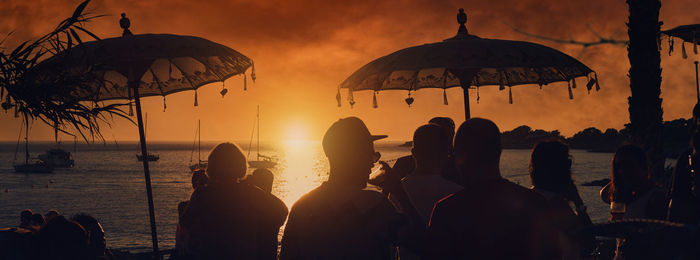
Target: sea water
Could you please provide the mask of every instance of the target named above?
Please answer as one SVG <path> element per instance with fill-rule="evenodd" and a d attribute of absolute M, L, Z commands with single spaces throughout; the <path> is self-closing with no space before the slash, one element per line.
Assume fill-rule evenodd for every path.
<path fill-rule="evenodd" d="M 51 174 L 15 174 L 11 165 L 25 161 L 22 145 L 15 161 L 16 144 L 0 143 L 0 228 L 18 226 L 20 212 L 26 208 L 42 214 L 54 208 L 67 217 L 79 213 L 87 213 L 99 218 L 106 233 L 108 247 L 138 252 L 151 249 L 151 238 L 142 161 L 136 161 L 137 145 L 133 143 L 77 145 L 73 154 L 75 161 L 75 168 L 57 169 Z M 197 152 L 191 143 L 150 143 L 148 151 L 160 155 L 160 160 L 150 163 L 159 245 L 161 249 L 174 248 L 178 203 L 189 198 L 192 191 L 189 166 L 197 161 Z M 290 141 L 261 147 L 261 154 L 277 157 L 278 166 L 272 170 L 275 180 L 272 192 L 290 207 L 299 197 L 321 184 L 328 176 L 328 164 L 319 141 Z M 610 177 L 611 153 L 591 153 L 573 149 L 573 175 L 578 184 Z M 501 164 L 502 175 L 510 180 L 526 187 L 530 186 L 528 171 L 530 150 L 505 150 L 502 155 Z M 600 187 L 579 186 L 579 190 L 594 222 L 606 221 L 610 206 L 601 201 L 599 194 Z M 381 159 L 389 161 L 410 154 L 410 147 L 399 147 L 400 143 L 388 142 L 378 142 L 375 147 L 382 155 Z M 39 143 L 30 145 L 31 157 L 36 158 L 38 154 L 56 145 L 47 143 Z M 202 147 L 202 160 L 206 158 L 214 143 L 205 143 Z M 62 149 L 73 151 L 73 144 L 63 144 Z M 251 151 L 248 159 L 255 159 L 257 152 Z M 247 143 L 241 144 L 248 155 Z"/>

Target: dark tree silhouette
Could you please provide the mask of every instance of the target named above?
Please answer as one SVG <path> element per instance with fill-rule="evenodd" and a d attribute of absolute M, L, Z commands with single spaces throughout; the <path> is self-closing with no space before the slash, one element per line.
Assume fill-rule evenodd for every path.
<path fill-rule="evenodd" d="M 631 95 L 628 99 L 630 118 L 629 128 L 632 142 L 643 148 L 646 152 L 651 164 L 652 178 L 658 182 L 663 178 L 665 159 L 663 153 L 662 112 L 660 93 L 661 75 L 659 46 L 658 46 L 661 22 L 659 20 L 659 12 L 661 5 L 660 0 L 626 0 L 629 8 L 628 34 L 629 38 L 628 51 L 628 56 L 630 63 L 630 68 L 629 72 Z"/>

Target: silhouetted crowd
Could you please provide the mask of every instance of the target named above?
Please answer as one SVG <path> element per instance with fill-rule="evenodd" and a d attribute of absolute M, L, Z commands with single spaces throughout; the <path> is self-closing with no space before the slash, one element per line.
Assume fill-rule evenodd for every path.
<path fill-rule="evenodd" d="M 490 119 L 470 118 L 455 130 L 455 123 L 449 118 L 438 117 L 414 131 L 412 156 L 400 157 L 392 167 L 379 160 L 381 155 L 375 151 L 373 142 L 386 136 L 373 135 L 359 118 L 348 116 L 333 123 L 323 137 L 322 145 L 330 166 L 328 180 L 296 201 L 289 212 L 283 202 L 270 193 L 274 177 L 270 171 L 261 168 L 246 178 L 246 159 L 239 147 L 230 143 L 220 144 L 210 153 L 207 172 L 195 173 L 192 178 L 194 191 L 189 202 L 180 203 L 176 259 L 514 259 L 606 259 L 598 253 L 599 243 L 591 232 L 580 232 L 592 224 L 583 201 L 572 178 L 572 157 L 567 146 L 558 140 L 538 143 L 532 150 L 529 171 L 532 187 L 526 188 L 503 178 L 499 167 L 502 149 L 499 129 Z M 633 145 L 625 145 L 619 148 L 612 159 L 611 182 L 601 192 L 602 201 L 611 205 L 610 220 L 641 218 L 664 220 L 667 216 L 667 195 L 652 183 L 646 155 L 642 149 Z M 612 247 L 614 259 L 658 259 L 663 257 L 648 240 L 618 238 Z M 287 219 L 280 245 L 278 245 L 278 232 Z M 381 164 L 381 174 L 371 172 L 376 163 Z"/>
<path fill-rule="evenodd" d="M 387 136 L 373 135 L 359 118 L 347 117 L 333 123 L 323 137 L 322 146 L 330 166 L 328 180 L 296 201 L 290 210 L 272 191 L 274 176 L 268 169 L 257 169 L 247 177 L 247 160 L 240 148 L 232 143 L 221 143 L 210 152 L 207 170 L 192 174 L 193 191 L 189 201 L 179 203 L 175 251 L 171 259 L 549 259 L 606 259 L 599 251 L 599 243 L 592 232 L 581 232 L 592 224 L 572 176 L 572 157 L 568 147 L 558 140 L 538 143 L 532 150 L 529 167 L 531 188 L 526 188 L 502 177 L 499 165 L 502 151 L 500 130 L 492 121 L 480 118 L 468 119 L 457 128 L 450 118 L 437 117 L 414 131 L 411 155 L 397 159 L 393 167 L 380 160 L 381 154 L 375 151 L 373 142 Z M 655 219 L 697 224 L 700 214 L 696 197 L 694 166 L 696 151 L 694 142 L 676 166 L 670 197 L 650 180 L 649 161 L 643 149 L 633 145 L 622 145 L 612 157 L 611 182 L 601 190 L 601 199 L 610 205 L 610 220 Z M 53 210 L 44 216 L 27 210 L 22 212 L 19 228 L 0 232 L 1 249 L 26 254 L 7 259 L 110 259 L 111 255 L 105 245 L 104 233 L 96 218 L 81 213 L 68 220 Z M 612 247 L 614 259 L 663 259 L 668 257 L 651 239 L 627 237 L 617 239 Z M 376 163 L 381 164 L 380 173 L 371 173 Z M 280 243 L 278 230 L 287 221 Z M 700 108 L 696 108 L 696 118 L 700 118 Z"/>
<path fill-rule="evenodd" d="M 45 259 L 71 260 L 80 259 L 97 260 L 101 259 L 106 260 L 115 259 L 107 248 L 104 232 L 100 223 L 95 217 L 82 213 L 69 218 L 59 214 L 56 210 L 50 210 L 43 216 L 39 213 L 35 213 L 28 209 L 21 211 L 19 227 L 0 230 L 0 259 L 24 260 Z"/>

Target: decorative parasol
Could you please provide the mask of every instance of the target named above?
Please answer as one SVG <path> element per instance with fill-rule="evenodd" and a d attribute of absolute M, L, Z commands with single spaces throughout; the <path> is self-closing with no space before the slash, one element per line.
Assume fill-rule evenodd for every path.
<path fill-rule="evenodd" d="M 444 105 L 448 104 L 445 88 L 462 87 L 464 94 L 465 117 L 470 118 L 468 88 L 476 88 L 478 101 L 478 88 L 488 85 L 498 85 L 500 90 L 509 89 L 509 104 L 513 102 L 511 87 L 516 85 L 531 84 L 546 85 L 553 82 L 567 81 L 569 85 L 569 98 L 573 99 L 572 88 L 576 88 L 575 77 L 587 77 L 588 81 L 586 85 L 589 91 L 595 86 L 597 91 L 599 88 L 595 72 L 577 60 L 555 49 L 529 42 L 490 39 L 482 38 L 469 34 L 465 25 L 467 16 L 460 7 L 457 20 L 460 25 L 456 36 L 440 42 L 406 48 L 375 60 L 365 65 L 351 75 L 340 84 L 336 98 L 340 107 L 341 103 L 340 88 L 348 89 L 348 101 L 352 107 L 354 104 L 353 91 L 368 90 L 374 91 L 373 106 L 377 107 L 376 93 L 383 90 L 408 90 L 408 96 L 405 101 L 410 106 L 414 101 L 411 92 L 423 88 L 443 88 Z"/>
<path fill-rule="evenodd" d="M 123 13 L 119 24 L 124 30 L 122 37 L 105 39 L 84 43 L 57 54 L 41 63 L 33 73 L 31 79 L 39 84 L 43 82 L 54 82 L 56 77 L 70 77 L 74 75 L 80 75 L 74 84 L 56 87 L 65 87 L 69 97 L 80 100 L 97 102 L 106 100 L 129 99 L 129 115 L 133 115 L 133 104 L 136 108 L 137 122 L 139 131 L 141 152 L 144 157 L 148 154 L 143 124 L 140 98 L 150 96 L 163 96 L 163 110 L 166 110 L 165 95 L 188 90 L 195 90 L 194 106 L 198 106 L 197 93 L 198 88 L 209 83 L 220 82 L 239 74 L 244 74 L 244 89 L 246 89 L 246 70 L 252 66 L 251 78 L 255 81 L 255 75 L 253 61 L 235 50 L 208 40 L 196 37 L 165 34 L 150 34 L 134 35 L 129 31 L 130 23 Z M 158 245 L 148 159 L 143 161 L 154 254 L 158 255 Z M 223 97 L 228 91 L 224 86 L 220 92 Z"/>
<path fill-rule="evenodd" d="M 683 42 L 681 43 L 682 55 L 683 59 L 687 59 L 688 57 L 685 47 L 685 42 L 691 42 L 693 45 L 693 53 L 697 55 L 698 53 L 698 49 L 697 45 L 700 43 L 700 24 L 693 24 L 689 25 L 684 25 L 675 27 L 669 30 L 661 31 L 661 34 L 668 36 L 669 46 L 669 56 L 671 55 L 674 49 L 674 38 L 680 38 Z M 696 91 L 696 96 L 699 103 L 700 101 L 700 83 L 698 83 L 698 61 L 695 61 Z"/>
<path fill-rule="evenodd" d="M 693 50 L 694 54 L 698 54 L 697 44 L 700 43 L 700 24 L 693 24 L 687 25 L 678 26 L 669 30 L 661 31 L 661 34 L 669 36 L 669 54 L 670 56 L 674 49 L 674 38 L 678 38 L 682 40 L 681 46 L 682 52 L 682 56 L 685 60 L 687 57 L 687 53 L 685 49 L 685 43 L 689 42 L 693 44 Z"/>

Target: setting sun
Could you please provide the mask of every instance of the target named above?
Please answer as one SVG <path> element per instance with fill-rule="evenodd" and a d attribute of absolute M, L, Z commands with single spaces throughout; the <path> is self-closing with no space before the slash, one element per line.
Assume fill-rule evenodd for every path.
<path fill-rule="evenodd" d="M 309 138 L 307 125 L 304 124 L 300 122 L 294 122 L 287 125 L 285 131 L 285 137 L 284 135 L 285 140 L 289 141 L 302 140 L 306 140 Z"/>

